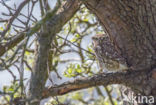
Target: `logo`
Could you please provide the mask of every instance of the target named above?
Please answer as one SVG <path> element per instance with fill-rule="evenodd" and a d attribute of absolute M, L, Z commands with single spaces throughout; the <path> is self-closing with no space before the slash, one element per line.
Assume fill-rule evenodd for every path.
<path fill-rule="evenodd" d="M 139 104 L 137 103 L 141 104 L 145 103 L 149 104 L 153 104 L 154 102 L 154 96 L 144 96 L 140 94 L 134 95 L 133 91 L 132 93 L 131 91 L 130 94 L 126 95 L 123 91 L 123 101 L 130 102 L 128 103 Z"/>

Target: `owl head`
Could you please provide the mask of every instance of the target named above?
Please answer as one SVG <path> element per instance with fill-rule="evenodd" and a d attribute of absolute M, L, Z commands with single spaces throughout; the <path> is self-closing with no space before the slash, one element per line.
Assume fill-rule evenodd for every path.
<path fill-rule="evenodd" d="M 106 39 L 106 35 L 104 34 L 98 34 L 92 37 L 93 45 L 95 47 L 101 43 L 99 42 L 101 42 Z"/>

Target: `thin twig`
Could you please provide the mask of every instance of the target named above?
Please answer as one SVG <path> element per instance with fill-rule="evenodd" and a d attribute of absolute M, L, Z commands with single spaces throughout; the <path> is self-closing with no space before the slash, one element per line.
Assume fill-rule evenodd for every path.
<path fill-rule="evenodd" d="M 24 0 L 19 6 L 15 13 L 13 15 L 10 19 L 6 28 L 1 34 L 2 38 L 3 40 L 3 38 L 9 29 L 10 29 L 11 25 L 13 22 L 17 17 L 22 9 L 30 0 Z"/>
<path fill-rule="evenodd" d="M 79 49 L 79 46 L 64 38 L 58 35 L 57 34 L 58 37 L 65 40 L 70 43 L 76 47 L 78 47 Z M 87 50 L 83 48 L 80 48 L 81 49 L 90 54 L 94 56 L 95 56 L 95 54 L 90 52 L 90 51 Z"/>

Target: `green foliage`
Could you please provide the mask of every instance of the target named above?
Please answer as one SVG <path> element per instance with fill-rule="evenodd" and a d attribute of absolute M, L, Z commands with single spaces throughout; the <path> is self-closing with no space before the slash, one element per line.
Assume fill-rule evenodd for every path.
<path fill-rule="evenodd" d="M 87 50 L 91 53 L 86 53 L 86 57 L 89 59 L 94 60 L 95 59 L 95 55 L 92 54 L 94 54 L 93 47 L 92 45 L 88 46 L 87 45 Z"/>
<path fill-rule="evenodd" d="M 5 29 L 2 27 L 0 27 L 0 31 L 3 31 Z"/>
<path fill-rule="evenodd" d="M 19 86 L 20 86 L 18 82 L 13 82 L 15 83 L 11 83 L 13 84 L 9 86 L 4 86 L 3 88 L 3 92 L 8 93 L 11 95 L 13 95 L 13 97 L 18 97 L 20 95 L 20 91 L 21 91 Z"/>
<path fill-rule="evenodd" d="M 21 89 L 19 84 L 16 80 L 16 82 L 11 82 L 13 83 L 9 86 L 4 86 L 3 88 L 3 92 L 6 94 L 8 94 L 0 97 L 0 103 L 3 104 L 9 105 L 5 103 L 7 103 L 11 100 L 12 100 L 18 97 L 21 97 Z"/>
<path fill-rule="evenodd" d="M 64 76 L 69 77 L 75 77 L 81 74 L 84 70 L 84 68 L 82 68 L 80 64 L 76 64 L 75 62 L 75 64 L 71 63 L 72 64 L 69 64 L 65 72 L 64 71 Z"/>

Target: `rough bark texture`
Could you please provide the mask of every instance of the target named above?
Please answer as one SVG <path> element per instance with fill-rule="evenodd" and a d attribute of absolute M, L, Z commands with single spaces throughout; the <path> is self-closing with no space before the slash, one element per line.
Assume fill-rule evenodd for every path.
<path fill-rule="evenodd" d="M 156 13 L 155 15 L 156 7 L 156 1 L 154 0 L 133 0 L 135 1 L 127 0 L 90 0 L 85 3 L 88 8 L 97 16 L 103 26 L 109 34 L 111 38 L 121 53 L 127 60 L 128 65 L 138 70 L 139 69 L 143 70 L 144 69 L 150 69 L 155 66 L 155 58 L 156 50 L 155 52 L 156 46 L 155 47 L 156 35 Z"/>
<path fill-rule="evenodd" d="M 106 73 L 108 74 L 104 73 L 98 74 L 90 77 L 86 77 L 77 79 L 76 80 L 67 82 L 60 85 L 53 86 L 45 89 L 42 93 L 42 97 L 46 98 L 47 97 L 52 96 L 56 96 L 61 95 L 74 91 L 91 87 L 96 86 L 104 85 L 105 86 L 113 84 L 122 84 L 129 87 L 133 88 L 133 85 L 137 85 L 138 88 L 133 91 L 138 92 L 140 87 L 139 87 L 142 83 L 143 80 L 150 78 L 150 75 L 146 75 L 147 73 L 147 71 L 124 71 L 126 72 L 122 72 Z"/>
<path fill-rule="evenodd" d="M 146 70 L 150 71 L 154 69 L 156 66 L 156 13 L 156 0 L 89 0 L 84 2 L 88 8 L 89 9 L 95 14 L 110 37 L 112 39 L 118 50 L 123 56 L 127 61 L 128 66 L 132 68 L 134 70 Z M 135 89 L 139 89 L 139 93 L 143 95 L 154 95 L 156 98 L 156 85 L 155 80 L 151 80 L 154 78 L 149 78 L 144 80 L 143 80 L 140 85 L 131 84 L 133 85 L 133 90 Z M 155 72 L 153 70 L 153 77 L 154 77 Z"/>

